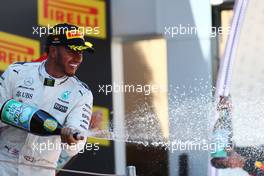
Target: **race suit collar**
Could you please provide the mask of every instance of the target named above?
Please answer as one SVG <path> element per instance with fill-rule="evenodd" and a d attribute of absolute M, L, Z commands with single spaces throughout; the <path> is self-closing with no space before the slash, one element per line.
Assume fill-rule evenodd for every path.
<path fill-rule="evenodd" d="M 48 74 L 45 68 L 45 66 L 46 60 L 42 62 L 39 68 L 39 70 L 40 78 L 44 85 L 54 87 L 52 86 L 57 86 L 62 84 L 67 81 L 69 77 L 67 76 L 65 76 L 61 78 L 55 78 Z M 48 84 L 47 82 L 48 79 Z"/>

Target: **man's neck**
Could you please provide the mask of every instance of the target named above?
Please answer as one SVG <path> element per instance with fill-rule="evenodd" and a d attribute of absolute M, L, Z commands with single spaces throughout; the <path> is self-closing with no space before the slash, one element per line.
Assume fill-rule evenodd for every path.
<path fill-rule="evenodd" d="M 60 69 L 61 68 L 56 68 L 55 65 L 57 64 L 52 63 L 49 59 L 48 57 L 47 61 L 46 61 L 44 66 L 47 73 L 51 76 L 55 78 L 61 78 L 67 76 L 63 73 L 61 72 L 63 71 L 59 71 Z"/>

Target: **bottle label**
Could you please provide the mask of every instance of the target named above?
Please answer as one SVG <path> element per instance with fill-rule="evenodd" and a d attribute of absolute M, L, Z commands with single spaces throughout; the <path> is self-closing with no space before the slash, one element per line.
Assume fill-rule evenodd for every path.
<path fill-rule="evenodd" d="M 52 132 L 55 131 L 58 125 L 58 123 L 53 119 L 49 118 L 45 120 L 44 123 L 44 128 L 48 131 Z"/>
<path fill-rule="evenodd" d="M 223 158 L 227 157 L 227 153 L 226 148 L 230 146 L 228 138 L 228 134 L 229 134 L 227 130 L 223 129 L 217 129 L 219 130 L 215 130 L 212 137 L 213 137 L 213 141 L 212 143 L 215 148 L 214 147 L 214 151 L 211 152 L 211 157 L 219 158 Z"/>
<path fill-rule="evenodd" d="M 39 110 L 38 109 L 29 105 L 19 102 L 15 100 L 11 99 L 5 104 L 2 110 L 1 116 L 1 120 L 5 123 L 9 124 L 14 126 L 25 130 L 30 131 L 30 121 L 35 112 Z"/>

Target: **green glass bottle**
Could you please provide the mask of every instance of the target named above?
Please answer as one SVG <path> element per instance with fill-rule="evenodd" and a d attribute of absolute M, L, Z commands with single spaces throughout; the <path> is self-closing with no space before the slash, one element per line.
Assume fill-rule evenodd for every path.
<path fill-rule="evenodd" d="M 2 122 L 21 129 L 27 131 L 36 135 L 44 136 L 55 135 L 60 135 L 62 127 L 54 117 L 48 113 L 42 110 L 24 103 L 22 103 L 13 99 L 9 99 L 11 100 L 6 101 L 1 108 L 0 115 L 1 113 L 1 120 Z"/>
<path fill-rule="evenodd" d="M 232 147 L 232 140 L 231 142 L 232 134 L 232 130 L 231 111 L 228 109 L 223 109 L 219 111 L 219 115 L 220 117 L 217 121 L 214 127 L 212 139 L 214 140 L 212 141 L 215 147 L 214 151 L 211 153 L 211 157 L 214 158 L 226 158 L 228 155 L 227 149 Z"/>

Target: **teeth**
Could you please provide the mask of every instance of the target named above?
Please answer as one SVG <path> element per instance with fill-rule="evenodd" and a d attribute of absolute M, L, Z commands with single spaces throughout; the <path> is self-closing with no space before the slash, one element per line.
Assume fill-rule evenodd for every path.
<path fill-rule="evenodd" d="M 75 67 L 79 66 L 76 64 L 70 64 L 70 66 Z"/>

